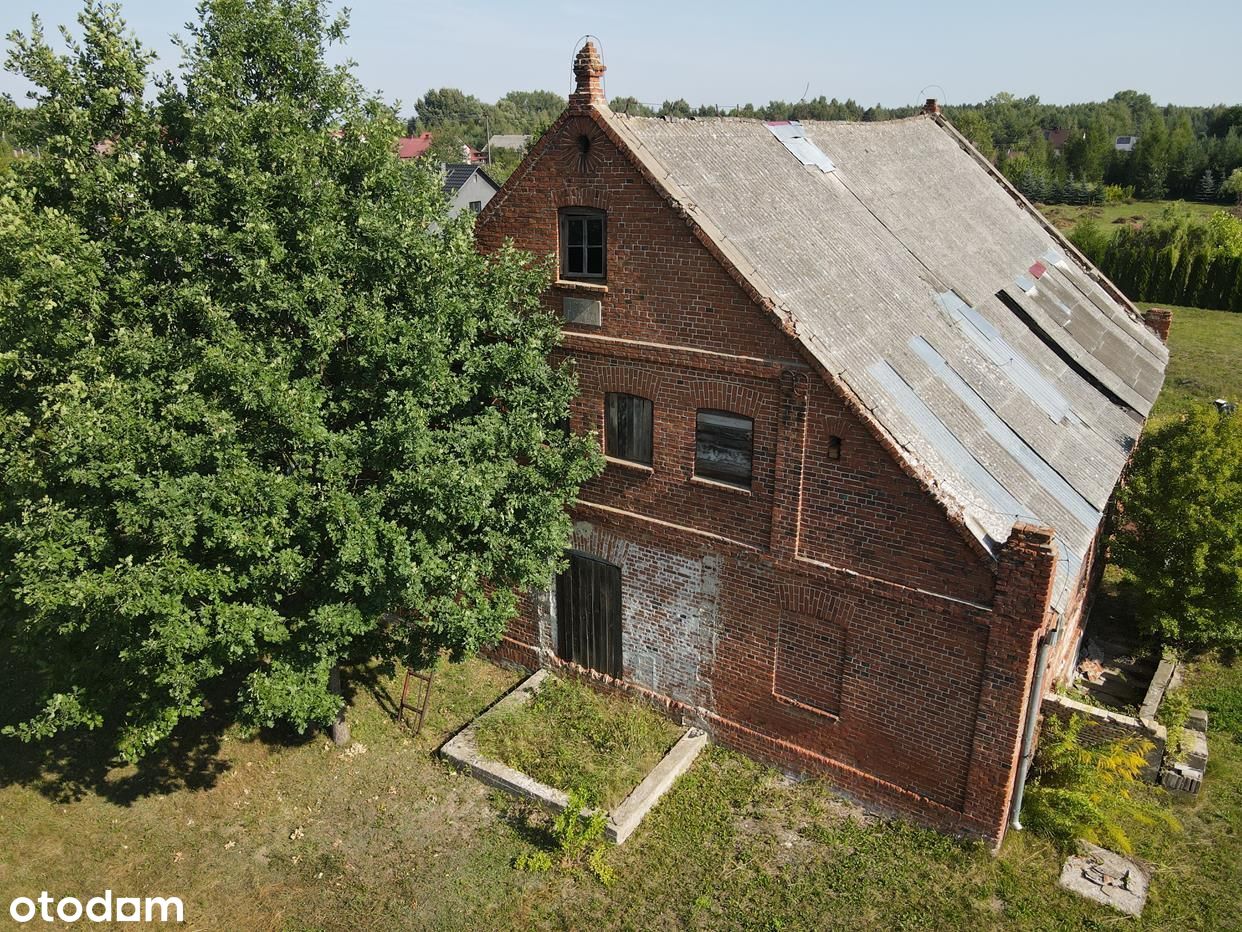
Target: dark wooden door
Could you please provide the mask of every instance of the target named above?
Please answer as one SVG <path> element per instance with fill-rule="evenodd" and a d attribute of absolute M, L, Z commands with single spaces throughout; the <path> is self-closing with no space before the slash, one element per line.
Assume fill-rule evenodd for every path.
<path fill-rule="evenodd" d="M 568 568 L 557 577 L 557 656 L 587 668 L 620 678 L 622 671 L 621 636 L 621 573 L 619 567 L 602 560 L 570 550 Z"/>

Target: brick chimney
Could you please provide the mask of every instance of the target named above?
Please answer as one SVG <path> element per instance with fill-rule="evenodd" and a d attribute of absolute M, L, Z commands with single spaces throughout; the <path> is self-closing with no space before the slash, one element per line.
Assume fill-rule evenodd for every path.
<path fill-rule="evenodd" d="M 1150 308 L 1144 315 L 1144 322 L 1160 338 L 1162 342 L 1167 343 L 1172 320 L 1172 312 L 1166 309 L 1158 308 Z"/>
<path fill-rule="evenodd" d="M 601 60 L 594 42 L 588 40 L 578 52 L 574 61 L 573 68 L 576 84 L 575 91 L 569 96 L 569 105 L 571 109 L 595 106 L 608 106 L 602 86 L 601 78 L 606 69 Z"/>
<path fill-rule="evenodd" d="M 927 98 L 922 109 L 923 114 L 933 115 L 941 113 L 941 108 L 936 98 Z"/>

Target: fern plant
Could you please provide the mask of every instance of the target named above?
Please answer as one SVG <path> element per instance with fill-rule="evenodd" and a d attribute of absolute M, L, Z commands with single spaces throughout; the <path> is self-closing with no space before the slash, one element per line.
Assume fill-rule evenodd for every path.
<path fill-rule="evenodd" d="M 1174 817 L 1161 806 L 1144 797 L 1138 783 L 1153 743 L 1133 735 L 1095 746 L 1083 742 L 1083 730 L 1093 723 L 1075 713 L 1066 720 L 1050 716 L 1045 723 L 1022 808 L 1022 821 L 1030 830 L 1068 849 L 1078 838 L 1129 854 L 1134 848 L 1125 826 L 1136 824 L 1150 825 L 1160 823 L 1174 830 L 1181 827 Z"/>

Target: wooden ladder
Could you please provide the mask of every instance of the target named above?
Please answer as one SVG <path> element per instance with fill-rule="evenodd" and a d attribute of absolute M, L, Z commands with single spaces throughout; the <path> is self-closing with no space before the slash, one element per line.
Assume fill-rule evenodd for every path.
<path fill-rule="evenodd" d="M 424 671 L 417 671 L 407 668 L 401 697 L 396 716 L 398 722 L 404 723 L 406 710 L 413 712 L 416 719 L 412 733 L 416 736 L 421 732 L 429 704 L 434 670 L 430 668 Z M 415 686 L 415 692 L 420 693 L 419 697 L 410 701 L 411 681 L 416 681 L 421 685 Z"/>

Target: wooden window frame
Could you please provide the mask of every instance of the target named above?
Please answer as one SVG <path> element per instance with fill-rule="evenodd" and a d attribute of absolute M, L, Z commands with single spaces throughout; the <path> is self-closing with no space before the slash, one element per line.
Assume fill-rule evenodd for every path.
<path fill-rule="evenodd" d="M 597 208 L 572 207 L 561 209 L 558 217 L 559 240 L 559 276 L 561 280 L 571 281 L 604 282 L 607 278 L 607 245 L 608 237 L 606 212 Z M 599 246 L 589 243 L 589 220 L 599 220 L 601 225 Z M 582 222 L 582 244 L 571 245 L 570 225 L 575 222 Z M 581 250 L 582 270 L 577 272 L 570 271 L 571 250 Z M 600 267 L 598 272 L 588 271 L 590 263 L 590 250 L 597 248 L 600 252 Z"/>
<path fill-rule="evenodd" d="M 653 466 L 654 450 L 654 404 L 651 399 L 625 392 L 606 392 L 604 399 L 604 421 L 605 455 L 609 458 L 650 468 Z M 646 429 L 646 458 L 642 459 L 643 445 L 640 439 L 637 443 L 637 450 L 634 449 L 635 442 L 633 437 L 625 438 L 620 437 L 621 424 L 619 416 L 615 424 L 612 416 L 614 400 L 619 403 L 623 399 L 645 403 L 647 416 Z M 628 445 L 621 442 L 628 439 Z"/>

